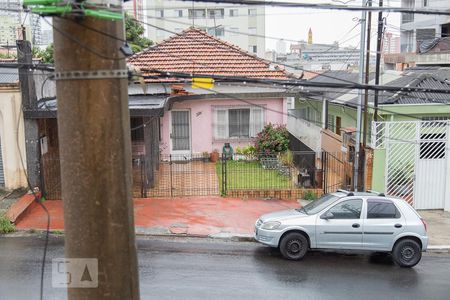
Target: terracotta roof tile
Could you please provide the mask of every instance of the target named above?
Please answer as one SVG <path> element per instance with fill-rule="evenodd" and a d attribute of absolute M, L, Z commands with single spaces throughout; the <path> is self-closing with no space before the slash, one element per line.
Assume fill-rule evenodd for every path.
<path fill-rule="evenodd" d="M 132 56 L 128 59 L 128 63 L 140 68 L 144 76 L 158 76 L 159 74 L 147 70 L 160 70 L 166 72 L 172 72 L 192 74 L 202 74 L 241 77 L 272 79 L 288 79 L 289 75 L 283 70 L 275 67 L 269 62 L 245 51 L 236 46 L 209 35 L 200 29 L 190 28 L 158 44 Z M 177 81 L 173 78 L 146 79 L 147 82 L 162 81 Z"/>

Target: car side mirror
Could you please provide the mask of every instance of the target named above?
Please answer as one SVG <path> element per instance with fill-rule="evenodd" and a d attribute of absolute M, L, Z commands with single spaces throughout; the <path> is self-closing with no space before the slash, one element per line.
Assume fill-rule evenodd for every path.
<path fill-rule="evenodd" d="M 320 216 L 321 219 L 326 219 L 324 220 L 332 219 L 334 218 L 334 214 L 328 211 L 328 212 L 325 213 Z"/>

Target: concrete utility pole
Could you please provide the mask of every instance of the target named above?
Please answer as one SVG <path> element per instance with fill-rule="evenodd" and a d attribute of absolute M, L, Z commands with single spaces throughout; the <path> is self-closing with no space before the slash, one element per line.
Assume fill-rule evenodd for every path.
<path fill-rule="evenodd" d="M 357 118 L 356 139 L 355 152 L 353 170 L 353 187 L 355 191 L 358 191 L 359 164 L 360 155 L 361 133 L 362 109 L 364 102 L 363 94 L 362 90 L 358 90 L 358 94 L 359 104 L 357 108 Z M 364 65 L 365 45 L 366 23 L 366 12 L 362 10 L 361 17 L 361 27 L 360 46 L 359 69 L 359 83 L 362 84 L 364 83 Z M 367 1 L 363 0 L 362 6 L 365 7 Z"/>
<path fill-rule="evenodd" d="M 108 21 L 88 17 L 81 19 L 68 20 L 69 16 L 54 19 L 55 74 L 58 104 L 58 124 L 62 185 L 62 199 L 64 204 L 65 238 L 65 258 L 98 258 L 98 288 L 68 288 L 68 299 L 139 299 L 139 288 L 132 197 L 132 180 L 130 126 L 125 59 L 118 49 L 123 45 L 111 35 L 124 40 L 124 27 L 122 21 Z M 86 28 L 93 28 L 106 34 L 103 34 Z"/>
<path fill-rule="evenodd" d="M 363 191 L 365 190 L 365 177 L 366 171 L 365 167 L 366 157 L 366 151 L 368 128 L 369 124 L 368 119 L 368 107 L 369 93 L 368 89 L 365 89 L 364 104 L 364 109 L 363 140 L 363 145 L 360 151 L 360 170 L 359 175 L 361 180 L 359 184 L 359 188 Z M 371 30 L 372 12 L 369 11 L 367 21 L 367 36 L 366 43 L 367 41 L 366 52 L 365 75 L 365 84 L 368 85 L 370 78 L 370 59 L 371 37 Z M 371 7 L 372 5 L 372 0 L 368 0 L 368 6 Z"/>
<path fill-rule="evenodd" d="M 17 41 L 18 59 L 19 68 L 18 69 L 22 100 L 22 108 L 24 112 L 25 145 L 26 149 L 27 173 L 29 183 L 32 188 L 37 187 L 41 187 L 40 176 L 40 155 L 39 132 L 38 123 L 36 119 L 29 118 L 26 112 L 37 109 L 37 99 L 33 72 L 30 67 L 32 64 L 32 48 L 30 42 L 23 39 Z"/>
<path fill-rule="evenodd" d="M 377 39 L 376 68 L 375 81 L 375 85 L 379 85 L 380 79 L 380 69 L 381 53 L 381 49 L 383 33 L 383 27 L 384 27 L 382 14 L 381 10 L 378 14 L 378 18 Z M 374 121 L 378 121 L 378 104 L 379 94 L 378 90 L 376 90 L 374 96 Z M 383 7 L 383 0 L 379 0 L 379 7 Z"/>

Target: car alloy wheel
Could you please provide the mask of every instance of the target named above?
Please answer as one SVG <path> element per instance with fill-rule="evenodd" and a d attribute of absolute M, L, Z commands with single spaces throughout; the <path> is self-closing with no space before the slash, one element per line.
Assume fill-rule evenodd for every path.
<path fill-rule="evenodd" d="M 281 254 L 286 258 L 292 260 L 299 260 L 304 257 L 309 247 L 308 243 L 308 239 L 302 234 L 297 232 L 293 232 L 285 235 L 282 239 L 279 246 Z"/>

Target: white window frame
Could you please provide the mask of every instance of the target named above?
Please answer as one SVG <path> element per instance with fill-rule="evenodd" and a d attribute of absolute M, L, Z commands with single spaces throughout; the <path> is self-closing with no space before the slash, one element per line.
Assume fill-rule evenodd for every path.
<path fill-rule="evenodd" d="M 184 13 L 182 9 L 176 9 L 178 10 L 174 10 L 175 16 L 177 18 L 183 18 Z"/>
<path fill-rule="evenodd" d="M 164 18 L 164 9 L 156 9 L 155 12 L 156 17 L 160 18 Z"/>
<path fill-rule="evenodd" d="M 265 122 L 265 107 L 255 106 L 216 106 L 212 108 L 213 110 L 213 140 L 246 140 L 255 138 L 260 131 L 264 128 Z M 229 136 L 229 111 L 234 109 L 250 109 L 249 124 L 249 137 L 238 138 Z M 223 124 L 219 124 L 219 112 L 221 116 Z M 222 132 L 219 132 L 219 126 L 223 127 L 222 128 Z"/>
<path fill-rule="evenodd" d="M 212 19 L 223 19 L 225 14 L 225 9 L 221 8 L 215 8 L 213 9 L 208 9 L 207 12 L 207 18 Z M 219 11 L 222 13 L 220 15 L 216 15 L 216 12 Z M 213 14 L 210 13 L 213 12 Z"/>
<path fill-rule="evenodd" d="M 239 9 L 230 9 L 229 12 L 229 16 L 232 17 L 238 17 L 239 15 Z"/>
<path fill-rule="evenodd" d="M 256 16 L 257 14 L 257 9 L 253 8 L 249 8 L 248 11 L 248 15 L 251 16 Z"/>
<path fill-rule="evenodd" d="M 188 18 L 191 19 L 205 19 L 207 17 L 207 13 L 206 9 L 189 9 L 188 12 Z M 202 11 L 205 13 L 201 16 L 196 16 L 195 12 L 197 12 L 198 11 Z"/>

